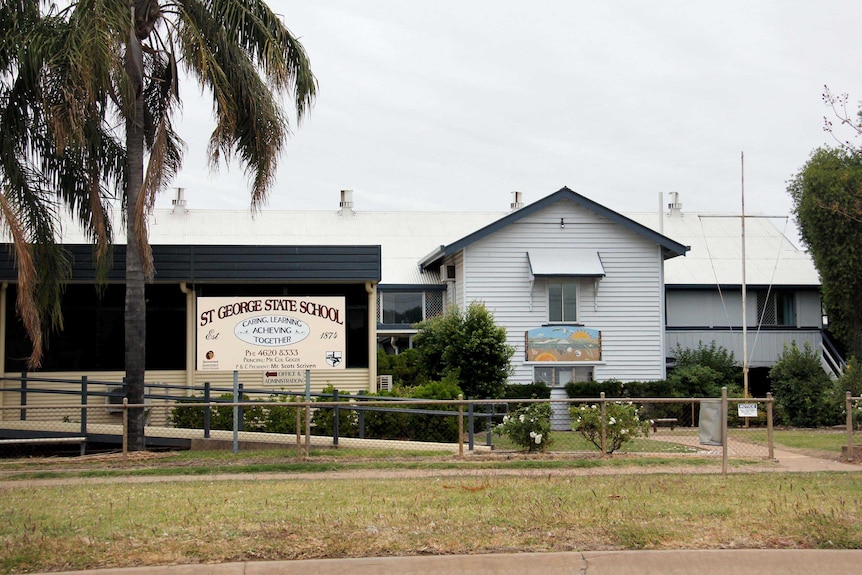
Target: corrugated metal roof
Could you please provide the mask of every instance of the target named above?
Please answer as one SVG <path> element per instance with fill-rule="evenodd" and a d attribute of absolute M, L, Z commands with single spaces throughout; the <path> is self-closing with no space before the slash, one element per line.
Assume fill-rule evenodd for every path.
<path fill-rule="evenodd" d="M 741 255 L 742 249 L 740 215 L 681 213 L 671 215 L 664 213 L 662 234 L 692 247 L 686 256 L 665 261 L 665 284 L 687 286 L 742 285 Z M 745 226 L 746 238 L 746 285 L 820 286 L 820 280 L 811 258 L 807 252 L 796 247 L 777 226 L 786 224 L 781 218 L 747 217 Z M 630 214 L 631 218 L 658 231 L 659 217 L 657 213 Z"/>
<path fill-rule="evenodd" d="M 420 273 L 418 264 L 421 257 L 444 243 L 454 241 L 505 215 L 499 212 L 380 212 L 263 210 L 253 216 L 248 210 L 181 210 L 159 209 L 154 211 L 150 224 L 150 240 L 153 245 L 378 245 L 381 249 L 382 284 L 439 284 L 437 273 Z M 89 243 L 77 225 L 65 224 L 62 239 L 63 243 Z M 124 233 L 118 225 L 115 234 L 117 243 L 125 243 Z"/>
<path fill-rule="evenodd" d="M 382 284 L 438 285 L 439 279 L 435 269 L 420 273 L 419 260 L 444 245 L 451 244 L 511 214 L 511 212 L 381 212 L 264 210 L 254 216 L 247 210 L 201 210 L 177 211 L 162 209 L 154 211 L 149 233 L 153 244 L 246 245 L 381 245 Z M 741 247 L 739 217 L 713 217 L 709 214 L 682 213 L 672 216 L 664 213 L 662 234 L 680 244 L 692 246 L 688 254 L 665 261 L 665 285 L 740 285 L 742 272 L 740 263 Z M 820 286 L 819 278 L 810 256 L 793 245 L 771 219 L 747 218 L 746 223 L 746 281 L 750 285 Z M 660 232 L 657 213 L 624 214 L 632 220 L 655 231 Z M 86 238 L 75 225 L 67 225 L 63 238 L 64 243 L 87 243 Z M 123 242 L 124 234 L 118 225 L 116 233 L 118 244 Z"/>

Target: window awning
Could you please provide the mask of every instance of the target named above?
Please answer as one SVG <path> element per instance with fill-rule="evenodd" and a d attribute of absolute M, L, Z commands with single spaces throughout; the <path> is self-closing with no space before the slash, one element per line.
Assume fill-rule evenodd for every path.
<path fill-rule="evenodd" d="M 597 251 L 585 249 L 564 249 L 528 250 L 527 255 L 532 277 L 592 277 L 596 278 L 605 277 L 605 271 Z"/>

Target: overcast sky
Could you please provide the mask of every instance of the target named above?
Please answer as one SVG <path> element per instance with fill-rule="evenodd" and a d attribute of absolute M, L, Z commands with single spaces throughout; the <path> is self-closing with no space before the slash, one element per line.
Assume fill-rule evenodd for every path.
<path fill-rule="evenodd" d="M 820 98 L 825 83 L 836 93 L 849 92 L 853 106 L 862 98 L 862 45 L 859 40 L 862 1 L 616 1 L 598 2 L 501 0 L 412 2 L 396 0 L 269 1 L 306 48 L 320 88 L 316 104 L 302 125 L 295 125 L 267 206 L 280 209 L 337 209 L 340 189 L 353 189 L 356 210 L 507 210 L 514 190 L 522 191 L 527 204 L 566 186 L 618 212 L 657 211 L 659 193 L 679 192 L 684 211 L 740 212 L 740 153 L 744 151 L 746 212 L 789 214 L 786 181 L 800 168 L 815 147 L 831 141 L 822 128 L 827 109 Z M 237 165 L 210 176 L 205 163 L 206 140 L 212 129 L 210 101 L 196 100 L 196 89 L 185 89 L 181 133 L 188 143 L 184 166 L 174 185 L 185 187 L 189 208 L 248 208 L 248 185 Z M 171 192 L 160 197 L 159 206 L 170 206 Z"/>

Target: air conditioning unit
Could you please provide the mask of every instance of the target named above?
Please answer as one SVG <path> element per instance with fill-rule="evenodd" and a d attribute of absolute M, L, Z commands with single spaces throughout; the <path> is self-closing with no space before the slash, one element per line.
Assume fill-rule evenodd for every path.
<path fill-rule="evenodd" d="M 454 282 L 456 278 L 456 267 L 453 265 L 441 265 L 440 270 L 440 277 L 442 282 Z"/>
<path fill-rule="evenodd" d="M 123 409 L 122 408 L 123 400 L 125 396 L 125 386 L 121 385 L 115 386 L 106 386 L 106 391 L 109 395 L 106 398 L 107 409 L 105 410 L 110 414 L 115 414 L 122 413 Z"/>
<path fill-rule="evenodd" d="M 391 391 L 393 386 L 392 379 L 392 375 L 381 375 L 377 377 L 377 391 Z"/>

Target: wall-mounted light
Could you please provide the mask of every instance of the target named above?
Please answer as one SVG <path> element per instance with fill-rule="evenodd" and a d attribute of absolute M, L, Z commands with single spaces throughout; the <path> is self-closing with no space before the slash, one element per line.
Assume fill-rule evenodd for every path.
<path fill-rule="evenodd" d="M 565 228 L 565 225 L 564 218 L 561 218 L 560 223 L 560 227 L 561 229 Z"/>

